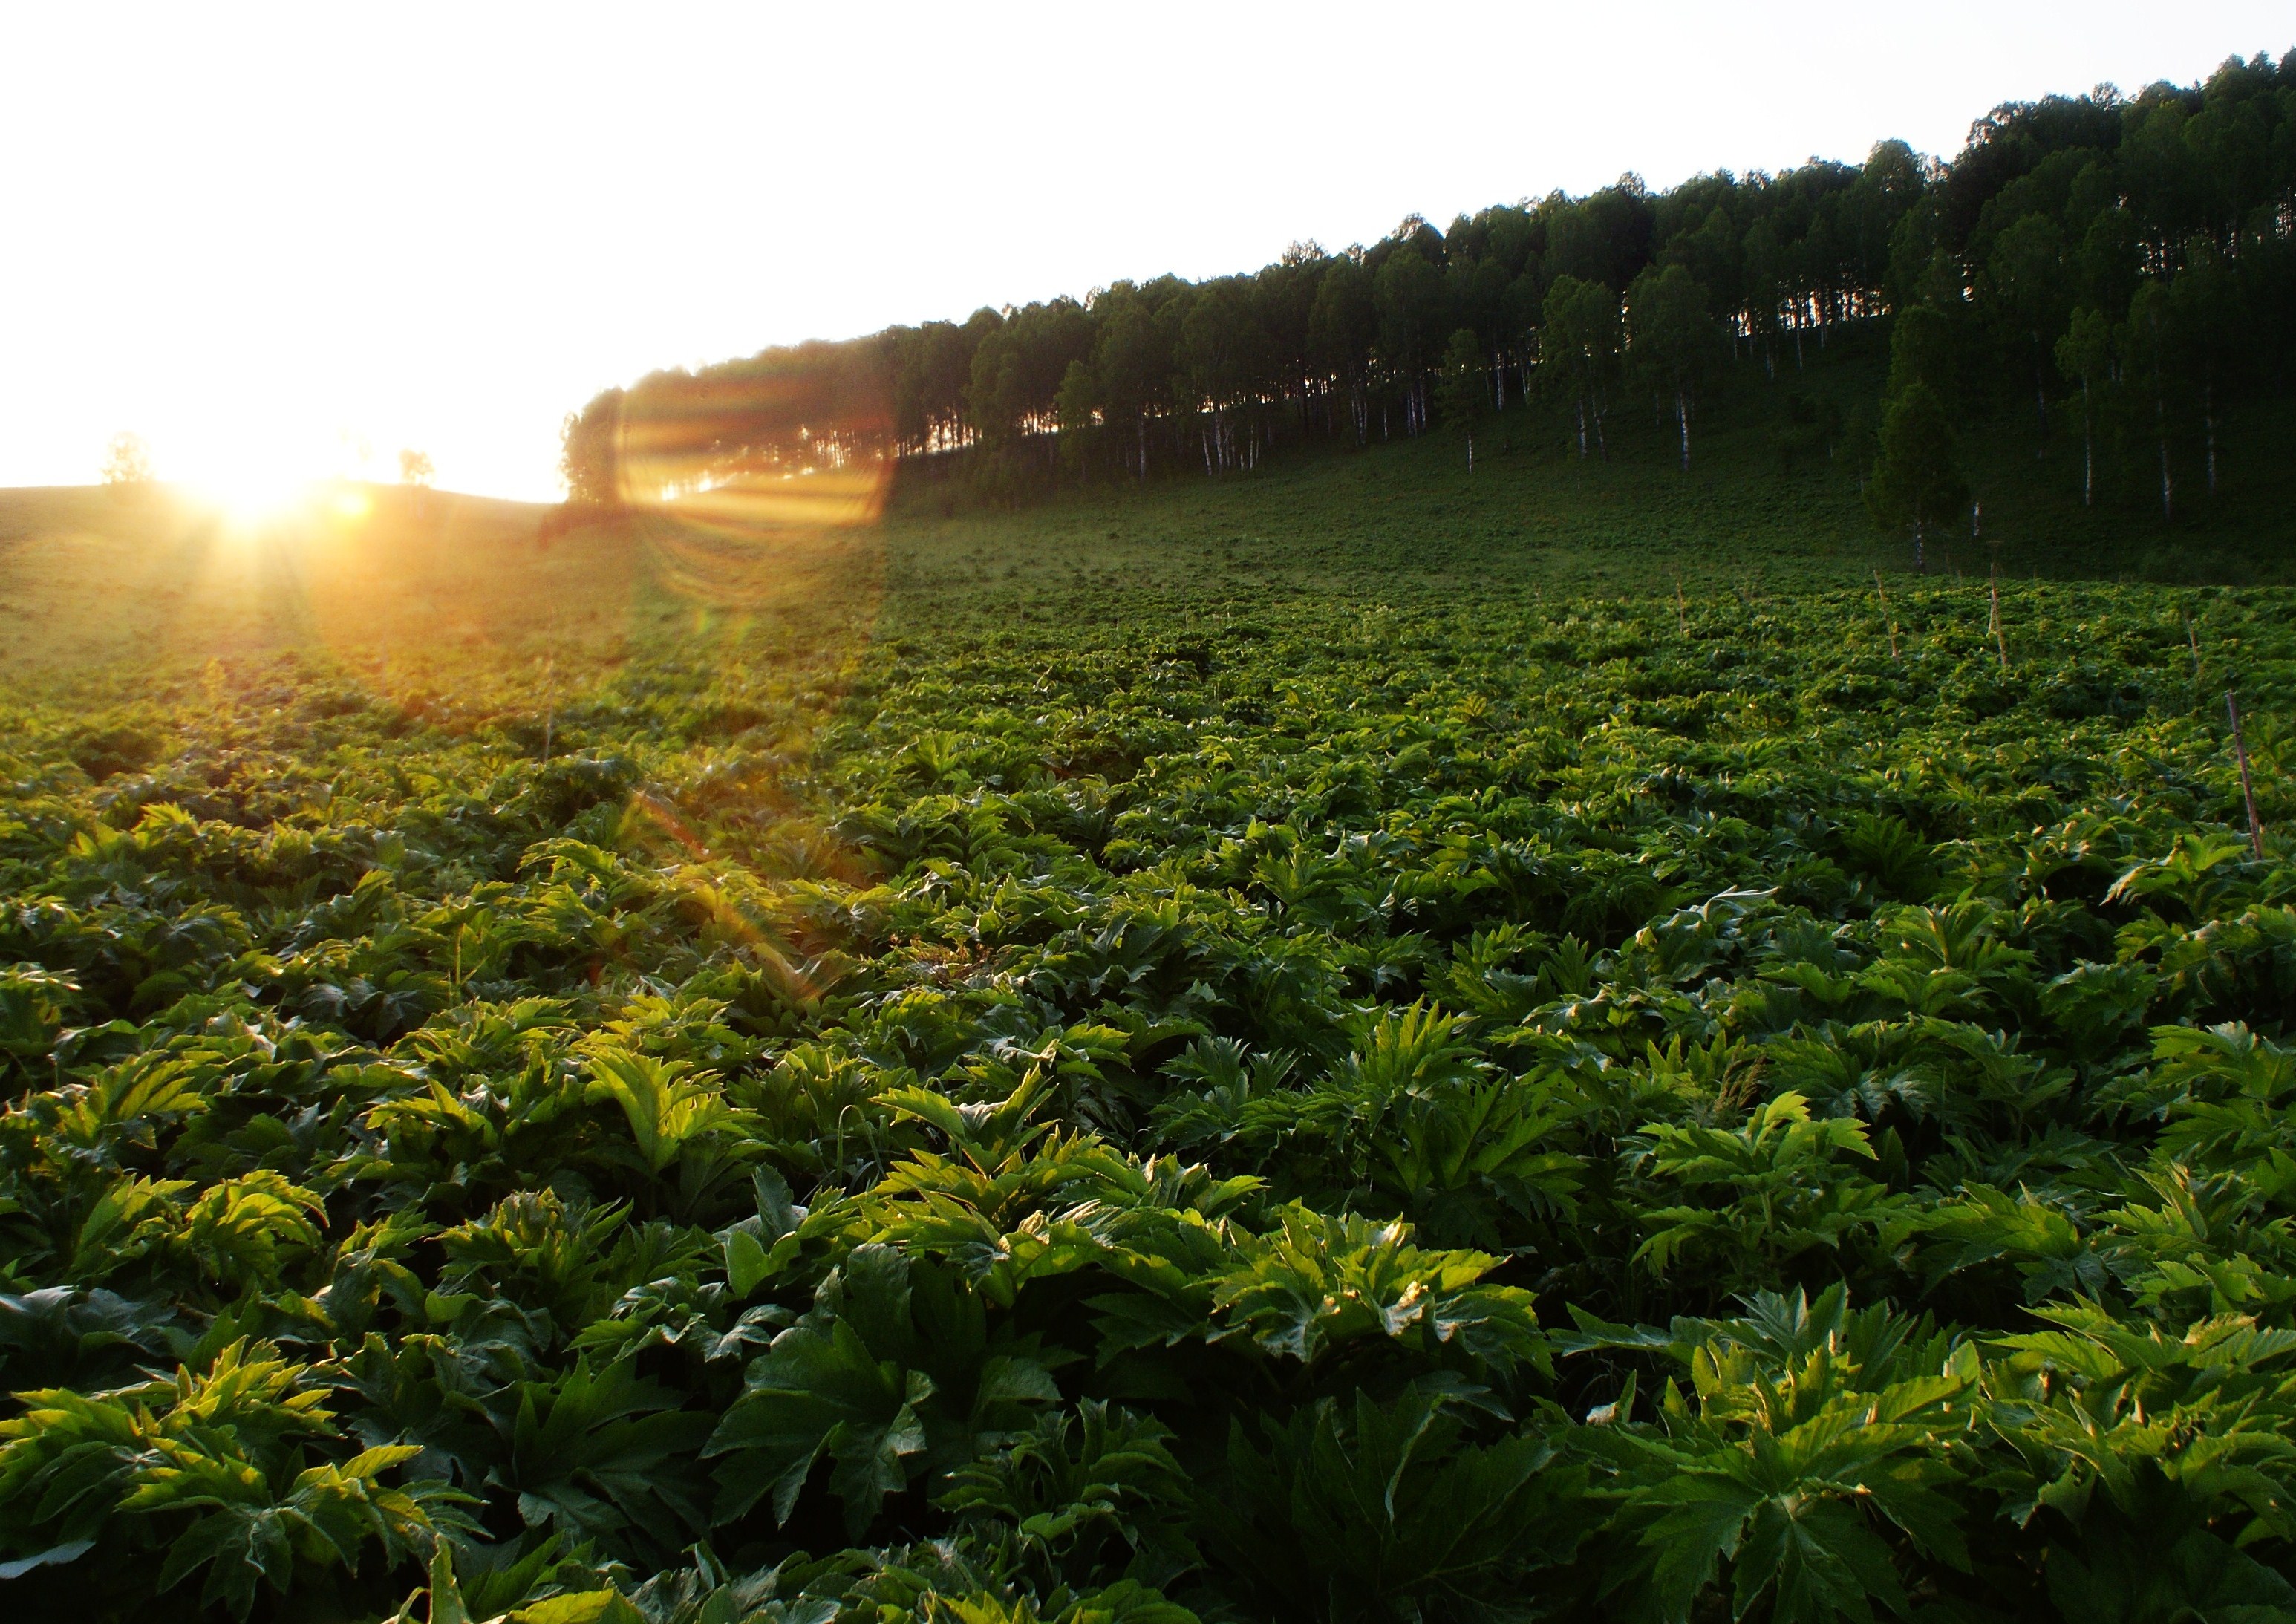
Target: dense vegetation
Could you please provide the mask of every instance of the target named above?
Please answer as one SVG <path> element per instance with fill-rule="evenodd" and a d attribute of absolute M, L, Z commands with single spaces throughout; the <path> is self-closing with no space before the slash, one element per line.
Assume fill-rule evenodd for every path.
<path fill-rule="evenodd" d="M 1551 199 L 1201 285 L 1160 282 L 646 381 L 574 419 L 562 513 L 407 490 L 246 533 L 160 489 L 0 496 L 0 1601 L 25 1617 L 542 1624 L 1185 1624 L 1196 1620 L 2296 1620 L 2296 873 L 2285 857 L 2296 660 L 2286 467 L 2296 62 L 2255 61 L 2198 86 L 2000 109 L 1949 166 L 1885 144 L 1866 164 Z"/>
<path fill-rule="evenodd" d="M 2296 882 L 2276 839 L 2252 853 L 2223 696 L 2235 684 L 2266 828 L 2294 813 L 2284 727 L 2296 685 L 2287 593 L 2005 582 L 1869 583 L 1826 564 L 1606 595 L 1520 537 L 1391 555 L 1329 534 L 1177 538 L 1150 505 L 1075 509 L 1055 550 L 987 518 L 864 536 L 821 568 L 801 616 L 733 590 L 719 537 L 610 533 L 581 567 L 641 561 L 585 611 L 489 554 L 530 619 L 423 645 L 369 581 L 351 618 L 270 616 L 269 643 L 17 671 L 0 712 L 0 1593 L 32 1616 L 579 1620 L 1854 1617 L 2260 1620 L 2296 1614 L 2296 1241 L 2291 1241 Z M 320 595 L 319 543 L 253 578 Z"/>
<path fill-rule="evenodd" d="M 1972 488 L 1956 463 L 1951 424 L 2000 414 L 2029 454 L 2000 483 L 2045 482 L 2091 504 L 2174 515 L 2212 499 L 2225 473 L 2226 427 L 2287 389 L 2296 310 L 2296 57 L 2228 62 L 2203 86 L 2051 98 L 1996 109 L 1948 163 L 1883 142 L 1861 166 L 1819 160 L 1775 176 L 1708 174 L 1653 195 L 1631 176 L 1594 194 L 1491 208 L 1441 230 L 1414 216 L 1377 243 L 1334 253 L 1304 243 L 1259 272 L 1190 283 L 1172 275 L 838 343 L 813 343 L 603 391 L 567 422 L 565 475 L 576 500 L 603 504 L 896 456 L 957 491 L 1009 500 L 1070 484 L 1249 471 L 1284 446 L 1364 444 L 1527 410 L 1578 455 L 1607 455 L 1619 423 L 1650 406 L 1671 425 L 1685 468 L 1702 425 L 1743 412 L 1750 378 L 1793 377 L 1821 349 L 1889 316 L 1900 355 L 1887 387 L 1786 429 L 1780 450 L 1838 460 L 1855 479 L 1877 471 L 1874 517 L 1893 530 L 1936 524 L 2006 489 Z"/>

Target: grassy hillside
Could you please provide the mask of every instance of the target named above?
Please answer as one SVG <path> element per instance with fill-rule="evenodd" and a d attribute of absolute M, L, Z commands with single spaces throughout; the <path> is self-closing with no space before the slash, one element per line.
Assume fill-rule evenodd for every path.
<path fill-rule="evenodd" d="M 553 508 L 447 494 L 348 486 L 254 521 L 235 519 L 198 497 L 163 488 L 128 492 L 88 488 L 0 491 L 0 678 L 34 686 L 62 679 L 175 677 L 212 660 L 258 661 L 286 651 L 418 683 L 548 657 L 557 649 L 606 653 L 640 639 L 834 622 L 850 596 L 874 587 L 878 546 L 839 533 L 730 537 L 657 516 L 562 529 Z"/>
<path fill-rule="evenodd" d="M 131 654 L 160 661 L 302 645 L 388 658 L 390 649 L 521 650 L 758 620 L 866 627 L 889 610 L 906 619 L 1242 607 L 1289 594 L 1373 598 L 1564 595 L 1749 594 L 1855 585 L 1910 570 L 1910 547 L 1872 529 L 1849 455 L 1830 458 L 1811 417 L 1847 422 L 1879 392 L 1881 359 L 1848 340 L 1770 380 L 1749 361 L 1723 373 L 1694 427 L 1692 472 L 1677 470 L 1673 427 L 1622 407 L 1612 414 L 1609 458 L 1579 460 L 1551 411 L 1513 409 L 1485 423 L 1470 475 L 1462 442 L 1445 433 L 1353 450 L 1295 452 L 1250 473 L 1073 491 L 1019 510 L 980 508 L 959 497 L 957 483 L 906 469 L 882 523 L 857 529 L 726 529 L 664 514 L 554 532 L 548 509 L 472 497 L 373 490 L 370 513 L 347 519 L 321 501 L 250 527 L 178 492 L 0 491 L 0 670 L 24 675 Z M 1985 536 L 1936 537 L 1931 561 L 1937 581 L 2000 567 L 2012 578 L 2229 585 L 2296 580 L 2296 402 L 2243 409 L 2226 425 L 2214 498 L 2188 480 L 2179 521 L 2164 525 L 2135 468 L 2093 509 L 2080 504 L 2078 428 L 2060 412 L 2046 441 L 2021 413 L 1967 425 L 1963 437 Z"/>
<path fill-rule="evenodd" d="M 920 476 L 897 493 L 885 534 L 897 582 L 935 594 L 993 586 L 1002 578 L 1047 586 L 1101 570 L 1218 596 L 1269 586 L 1378 593 L 1510 589 L 1632 594 L 1685 589 L 1837 585 L 1911 569 L 1910 545 L 1876 533 L 1862 505 L 1855 459 L 1805 447 L 1785 455 L 1781 441 L 1823 435 L 1797 415 L 1849 420 L 1878 398 L 1885 367 L 1868 342 L 1843 342 L 1769 381 L 1751 360 L 1724 372 L 1693 427 L 1693 469 L 1678 472 L 1674 425 L 1622 407 L 1612 413 L 1609 460 L 1578 459 L 1562 418 L 1539 406 L 1496 414 L 1479 430 L 1472 475 L 1461 441 L 1446 432 L 1350 451 L 1298 450 L 1253 473 L 1079 491 L 1013 511 L 971 511 L 952 483 Z M 2059 411 L 2045 440 L 2029 414 L 2012 413 L 1964 425 L 1970 480 L 1984 510 L 1983 540 L 1939 537 L 1930 558 L 1934 573 L 1985 572 L 1996 559 L 2013 577 L 2225 584 L 2296 580 L 2296 476 L 2284 452 L 2296 439 L 2296 402 L 2249 408 L 2226 425 L 2217 496 L 2188 488 L 2177 523 L 2163 524 L 2139 466 L 2092 508 L 2081 505 L 2079 425 Z"/>
<path fill-rule="evenodd" d="M 2001 625 L 1972 549 L 1916 581 L 1829 469 L 1781 472 L 1759 415 L 1711 437 L 1685 480 L 1653 431 L 1580 465 L 1527 414 L 1463 453 L 1439 439 L 983 514 L 904 489 L 882 524 L 824 532 L 713 528 L 690 509 L 554 533 L 547 509 L 374 491 L 248 527 L 165 492 L 0 496 L 0 1564 L 25 1617 L 363 1624 L 422 1617 L 533 1624 L 1390 1624 L 1439 1619 L 2272 1620 L 2296 1616 L 2296 643 L 2284 586 L 2123 584 L 2120 574 L 2272 575 L 2283 567 L 2240 439 L 2217 512 L 2164 537 L 2043 494 L 2063 472 L 1998 427 Z M 2223 704 L 2242 692 L 2260 856 Z"/>

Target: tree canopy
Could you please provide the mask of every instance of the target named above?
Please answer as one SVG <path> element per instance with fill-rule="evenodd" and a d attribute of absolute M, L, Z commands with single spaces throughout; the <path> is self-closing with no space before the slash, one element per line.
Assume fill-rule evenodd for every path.
<path fill-rule="evenodd" d="M 1968 489 L 1960 472 L 1950 421 L 1937 394 L 1926 383 L 1910 383 L 1890 405 L 1881 428 L 1879 451 L 1866 491 L 1867 504 L 1877 521 L 1887 527 L 1909 529 L 1915 542 L 1916 568 L 1925 565 L 1925 531 L 1963 512 L 1970 500 Z"/>
<path fill-rule="evenodd" d="M 2006 103 L 1977 120 L 1961 153 L 1941 160 L 1887 140 L 1857 165 L 1819 160 L 1776 174 L 1712 172 L 1654 193 L 1632 176 L 1582 197 L 1554 193 L 1434 224 L 1414 214 L 1368 247 L 1299 243 L 1260 270 L 1193 283 L 1171 275 L 836 341 L 814 341 L 603 390 L 566 422 L 564 475 L 572 501 L 660 500 L 701 488 L 890 459 L 924 464 L 1015 496 L 1066 480 L 1246 472 L 1281 445 L 1324 439 L 1357 446 L 1430 428 L 1456 334 L 1469 335 L 1493 411 L 1549 401 L 1584 454 L 1603 452 L 1610 408 L 1630 375 L 1673 406 L 1685 455 L 1706 359 L 1726 356 L 1775 377 L 1848 326 L 1890 320 L 1898 364 L 1954 417 L 2025 401 L 2046 435 L 2054 397 L 2080 396 L 2086 482 L 2173 508 L 2177 482 L 2213 487 L 2222 417 L 2286 376 L 2296 322 L 2296 56 L 2229 60 L 2203 83 Z"/>

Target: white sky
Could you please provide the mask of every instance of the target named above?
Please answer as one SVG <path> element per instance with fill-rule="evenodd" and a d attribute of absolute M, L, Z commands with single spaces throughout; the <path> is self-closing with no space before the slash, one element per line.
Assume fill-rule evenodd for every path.
<path fill-rule="evenodd" d="M 839 336 L 1174 270 L 1193 277 L 1259 267 L 1296 238 L 1370 242 L 1413 209 L 1434 218 L 1560 187 L 1579 193 L 1635 168 L 1656 188 L 1709 168 L 1779 168 L 1814 154 L 1855 160 L 1885 135 L 1949 154 L 1972 119 L 2003 100 L 2202 76 L 2224 58 L 2296 45 L 2288 0 L 1829 7 L 1662 4 L 1083 5 L 346 4 L 147 6 L 6 0 L 0 35 L 0 484 L 88 482 L 114 431 L 140 431 L 161 475 L 227 485 L 357 470 L 362 443 L 385 478 L 401 445 L 429 450 L 444 487 L 552 498 L 559 419 L 603 385 L 809 336 Z"/>

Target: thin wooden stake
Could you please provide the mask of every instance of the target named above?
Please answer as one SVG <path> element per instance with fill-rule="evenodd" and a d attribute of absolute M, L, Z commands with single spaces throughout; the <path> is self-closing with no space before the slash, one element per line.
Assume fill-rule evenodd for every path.
<path fill-rule="evenodd" d="M 1876 567 L 1873 571 L 1882 608 L 1888 623 L 1890 653 L 1893 662 L 1898 660 L 1898 625 L 1894 614 L 1890 611 L 1884 585 Z"/>
<path fill-rule="evenodd" d="M 1687 637 L 1686 613 L 1680 577 L 1677 572 L 1675 582 L 1679 632 L 1684 637 Z"/>
<path fill-rule="evenodd" d="M 2196 680 L 2202 676 L 2202 661 L 2194 624 L 2188 610 L 2183 612 Z"/>
<path fill-rule="evenodd" d="M 2261 831 L 2253 794 L 2248 756 L 2245 749 L 2235 698 L 2232 690 L 2226 689 L 2226 697 L 2251 838 L 2252 855 L 2260 861 L 2264 855 Z"/>
<path fill-rule="evenodd" d="M 1998 586 L 1998 567 L 1997 562 L 1992 568 L 1990 585 L 1990 628 L 1996 637 L 2000 664 L 2004 670 L 2007 670 L 2008 663 L 2005 652 L 2005 640 L 2000 607 Z"/>

